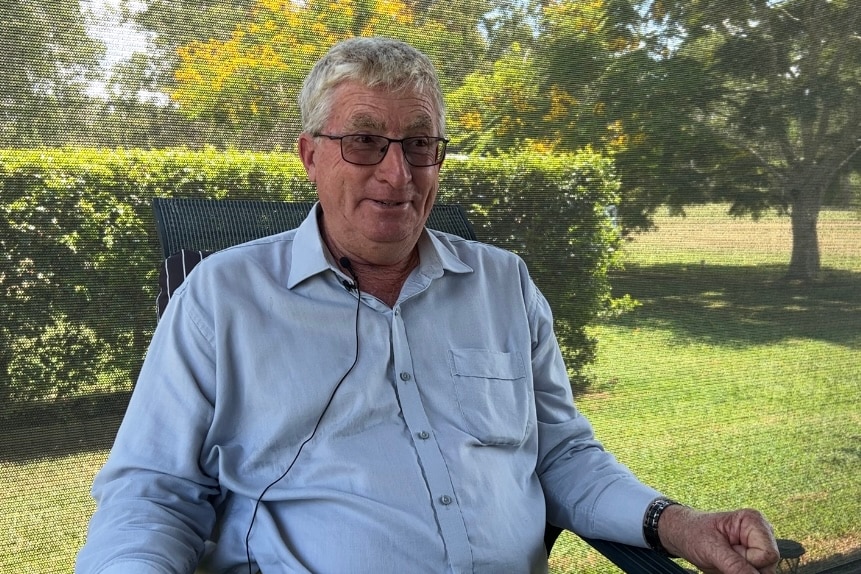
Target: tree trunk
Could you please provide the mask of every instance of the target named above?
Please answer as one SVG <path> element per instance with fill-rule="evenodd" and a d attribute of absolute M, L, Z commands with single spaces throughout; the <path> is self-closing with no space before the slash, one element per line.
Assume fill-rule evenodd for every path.
<path fill-rule="evenodd" d="M 821 268 L 817 229 L 818 217 L 821 206 L 823 191 L 822 186 L 815 184 L 805 188 L 793 190 L 791 209 L 792 239 L 792 253 L 787 278 L 791 280 L 812 281 L 817 277 Z"/>

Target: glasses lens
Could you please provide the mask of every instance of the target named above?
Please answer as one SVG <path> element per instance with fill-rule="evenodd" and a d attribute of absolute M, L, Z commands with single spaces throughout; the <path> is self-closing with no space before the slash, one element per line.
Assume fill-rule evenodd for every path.
<path fill-rule="evenodd" d="M 381 162 L 385 156 L 391 143 L 387 137 L 363 134 L 355 134 L 341 137 L 341 148 L 343 158 L 348 162 L 359 165 L 375 165 Z M 441 163 L 445 154 L 446 143 L 443 139 L 434 137 L 414 137 L 401 140 L 404 156 L 409 164 L 416 167 L 427 167 Z"/>
<path fill-rule="evenodd" d="M 412 165 L 418 167 L 422 167 L 431 166 L 441 162 L 444 154 L 445 146 L 445 142 L 439 138 L 427 137 L 406 138 L 402 143 L 406 160 Z"/>
<path fill-rule="evenodd" d="M 342 153 L 345 160 L 352 163 L 360 165 L 373 165 L 379 163 L 383 158 L 387 150 L 389 142 L 386 138 L 378 136 L 359 134 L 361 135 L 351 135 L 343 137 L 341 141 Z"/>

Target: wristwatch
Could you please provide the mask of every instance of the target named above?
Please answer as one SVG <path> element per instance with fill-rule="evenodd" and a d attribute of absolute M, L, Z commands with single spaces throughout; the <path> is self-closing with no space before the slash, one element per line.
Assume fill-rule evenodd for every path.
<path fill-rule="evenodd" d="M 658 533 L 658 526 L 661 515 L 669 506 L 678 505 L 681 503 L 665 497 L 659 497 L 652 501 L 645 513 L 643 523 L 643 530 L 644 538 L 649 547 L 662 554 L 668 556 L 673 557 L 666 549 L 661 542 Z"/>

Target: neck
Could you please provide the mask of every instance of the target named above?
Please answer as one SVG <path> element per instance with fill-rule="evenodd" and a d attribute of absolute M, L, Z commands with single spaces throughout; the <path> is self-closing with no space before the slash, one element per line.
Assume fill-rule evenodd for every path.
<path fill-rule="evenodd" d="M 323 230 L 323 239 L 333 257 L 343 271 L 355 278 L 361 291 L 373 295 L 392 308 L 397 300 L 403 286 L 411 272 L 418 266 L 420 260 L 417 244 L 406 255 L 392 262 L 374 262 L 341 248 L 329 238 L 327 233 Z M 340 264 L 341 258 L 346 258 L 350 263 L 350 269 L 346 268 Z"/>
<path fill-rule="evenodd" d="M 380 265 L 356 261 L 348 257 L 351 265 L 351 270 L 361 290 L 378 298 L 390 307 L 394 307 L 403 286 L 411 272 L 419 263 L 418 251 L 416 247 L 407 259 L 393 265 Z"/>

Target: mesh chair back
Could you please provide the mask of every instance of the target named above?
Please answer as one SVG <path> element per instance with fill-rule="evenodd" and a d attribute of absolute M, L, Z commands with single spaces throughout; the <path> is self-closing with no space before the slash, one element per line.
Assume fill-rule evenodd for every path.
<path fill-rule="evenodd" d="M 245 200 L 225 200 L 190 198 L 155 198 L 153 204 L 158 236 L 165 258 L 183 249 L 206 251 L 217 251 L 236 244 L 281 232 L 298 227 L 305 218 L 314 204 L 310 202 L 292 202 Z M 475 233 L 462 206 L 450 204 L 438 204 L 433 207 L 427 223 L 428 227 L 470 239 L 475 239 Z"/>

